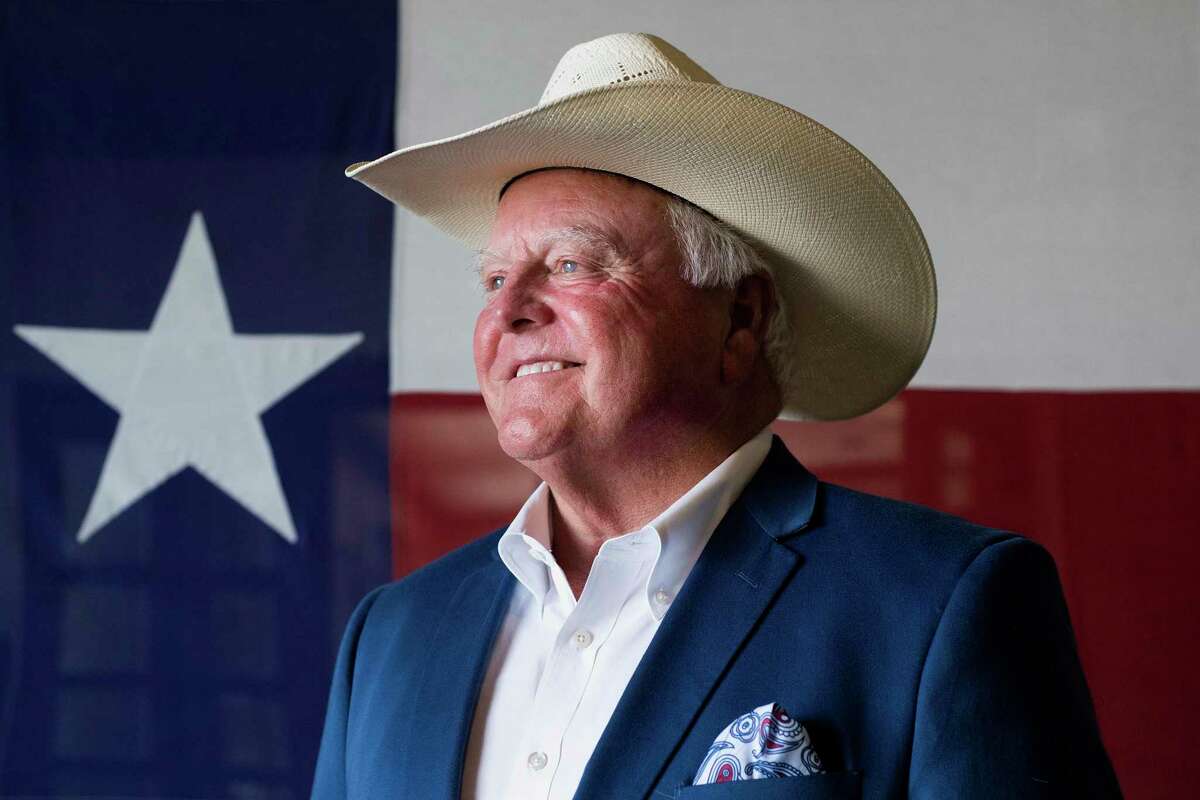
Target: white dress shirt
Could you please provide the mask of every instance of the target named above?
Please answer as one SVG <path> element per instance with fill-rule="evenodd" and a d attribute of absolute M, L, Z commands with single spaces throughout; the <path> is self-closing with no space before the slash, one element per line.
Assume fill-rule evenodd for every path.
<path fill-rule="evenodd" d="M 552 553 L 548 487 L 543 483 L 532 494 L 498 542 L 499 556 L 522 586 L 515 587 L 509 609 L 494 646 L 473 721 L 464 769 L 462 797 L 468 800 L 567 800 L 574 796 L 587 763 L 627 685 L 666 612 L 720 520 L 765 459 L 772 438 L 769 429 L 762 430 L 643 528 L 603 542 L 577 601 Z"/>

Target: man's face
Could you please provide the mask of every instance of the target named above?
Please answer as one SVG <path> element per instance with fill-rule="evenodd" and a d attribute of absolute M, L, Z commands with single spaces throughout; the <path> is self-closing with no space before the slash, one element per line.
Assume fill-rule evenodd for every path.
<path fill-rule="evenodd" d="M 504 195 L 480 265 L 486 300 L 475 327 L 474 354 L 478 381 L 504 450 L 515 459 L 531 461 L 556 455 L 579 456 L 630 453 L 629 448 L 654 448 L 711 418 L 719 398 L 722 343 L 730 325 L 722 291 L 692 288 L 680 276 L 680 254 L 666 214 L 666 196 L 648 186 L 607 174 L 569 169 L 535 172 L 514 182 Z"/>

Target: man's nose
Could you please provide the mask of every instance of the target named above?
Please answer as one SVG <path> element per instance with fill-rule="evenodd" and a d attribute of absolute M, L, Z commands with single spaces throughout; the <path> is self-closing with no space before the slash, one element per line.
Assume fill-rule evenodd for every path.
<path fill-rule="evenodd" d="M 541 283 L 532 276 L 522 276 L 510 282 L 501 289 L 496 310 L 498 317 L 496 321 L 507 330 L 515 332 L 548 324 L 553 318 L 553 311 L 546 301 Z"/>

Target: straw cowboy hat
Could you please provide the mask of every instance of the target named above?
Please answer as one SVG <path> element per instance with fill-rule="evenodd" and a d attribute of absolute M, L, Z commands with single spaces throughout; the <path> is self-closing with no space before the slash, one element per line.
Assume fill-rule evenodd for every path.
<path fill-rule="evenodd" d="M 537 106 L 461 135 L 411 147 L 347 168 L 346 174 L 475 249 L 486 243 L 503 188 L 515 176 L 546 167 L 586 168 L 624 174 L 686 199 L 736 229 L 752 243 L 771 265 L 793 336 L 791 382 L 783 386 L 784 418 L 829 420 L 853 417 L 877 407 L 905 387 L 922 362 L 932 335 L 936 309 L 935 279 L 927 246 L 913 214 L 887 178 L 855 148 L 828 129 L 796 111 L 752 94 L 724 86 L 679 50 L 652 34 L 616 34 L 575 46 L 562 57 Z"/>

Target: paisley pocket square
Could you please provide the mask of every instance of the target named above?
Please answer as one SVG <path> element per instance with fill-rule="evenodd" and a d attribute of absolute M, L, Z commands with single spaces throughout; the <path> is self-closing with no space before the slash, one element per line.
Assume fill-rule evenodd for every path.
<path fill-rule="evenodd" d="M 802 776 L 818 774 L 824 771 L 805 728 L 777 703 L 769 703 L 738 717 L 720 733 L 709 748 L 692 782 L 696 785 L 785 776 Z"/>

